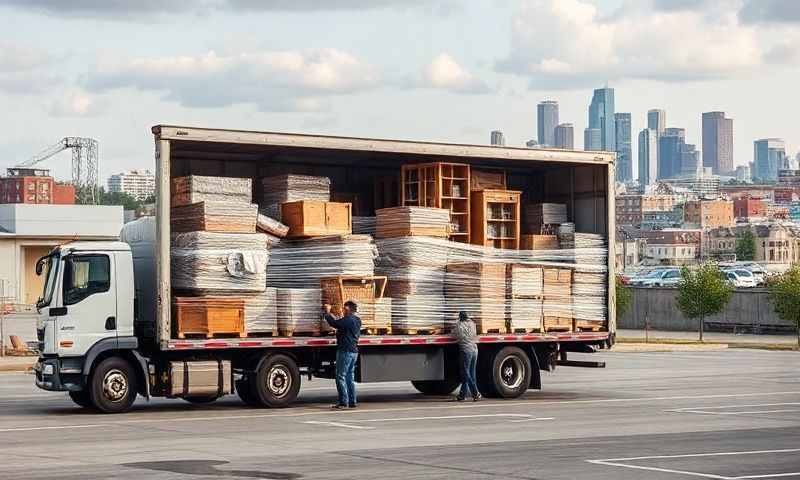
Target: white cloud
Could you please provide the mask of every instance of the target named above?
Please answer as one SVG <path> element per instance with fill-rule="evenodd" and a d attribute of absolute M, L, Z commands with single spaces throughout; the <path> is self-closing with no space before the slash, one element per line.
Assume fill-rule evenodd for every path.
<path fill-rule="evenodd" d="M 49 113 L 55 116 L 62 117 L 72 117 L 93 116 L 99 114 L 103 109 L 103 103 L 99 101 L 93 96 L 82 90 L 73 88 L 61 94 L 50 104 Z"/>
<path fill-rule="evenodd" d="M 164 98 L 188 107 L 221 107 L 237 104 L 254 104 L 262 111 L 324 111 L 327 96 L 361 92 L 378 86 L 378 76 L 374 68 L 352 54 L 334 49 L 321 49 L 310 51 L 266 51 L 225 55 L 219 55 L 212 51 L 200 56 L 142 58 L 121 63 L 101 64 L 90 72 L 84 80 L 85 87 L 91 91 L 104 91 L 117 88 L 133 88 L 144 91 L 160 92 Z"/>
<path fill-rule="evenodd" d="M 528 76 L 532 86 L 547 88 L 565 88 L 595 85 L 605 81 L 632 78 L 672 81 L 698 80 L 727 78 L 751 71 L 764 63 L 764 55 L 771 45 L 770 39 L 756 28 L 740 24 L 735 8 L 722 11 L 710 2 L 695 3 L 696 9 L 689 9 L 684 1 L 659 1 L 662 11 L 633 6 L 621 9 L 613 17 L 603 18 L 590 0 L 523 0 L 512 24 L 512 49 L 510 55 L 497 63 L 498 70 Z"/>
<path fill-rule="evenodd" d="M 6 41 L 0 40 L 0 92 L 15 94 L 33 94 L 43 92 L 60 82 L 45 70 L 51 60 L 44 52 Z"/>
<path fill-rule="evenodd" d="M 416 86 L 446 90 L 458 93 L 484 93 L 490 91 L 487 85 L 462 66 L 450 55 L 446 53 L 442 53 L 437 56 L 424 68 L 420 80 Z"/>

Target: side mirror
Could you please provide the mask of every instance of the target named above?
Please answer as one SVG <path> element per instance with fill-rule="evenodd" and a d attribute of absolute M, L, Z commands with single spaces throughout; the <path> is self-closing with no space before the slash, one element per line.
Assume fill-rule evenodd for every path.
<path fill-rule="evenodd" d="M 41 257 L 41 258 L 37 260 L 35 267 L 35 272 L 37 276 L 41 276 L 43 270 L 44 264 L 44 262 L 47 257 Z"/>
<path fill-rule="evenodd" d="M 67 314 L 67 307 L 51 307 L 48 312 L 49 316 L 53 317 L 64 316 Z"/>

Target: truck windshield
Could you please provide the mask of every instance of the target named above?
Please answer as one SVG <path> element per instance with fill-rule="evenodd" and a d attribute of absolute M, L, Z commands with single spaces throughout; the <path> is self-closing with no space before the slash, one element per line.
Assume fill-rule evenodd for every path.
<path fill-rule="evenodd" d="M 45 268 L 44 273 L 46 279 L 44 283 L 42 296 L 37 304 L 37 308 L 41 309 L 50 305 L 55 290 L 56 276 L 58 272 L 59 257 L 57 253 L 54 253 L 42 259 Z"/>

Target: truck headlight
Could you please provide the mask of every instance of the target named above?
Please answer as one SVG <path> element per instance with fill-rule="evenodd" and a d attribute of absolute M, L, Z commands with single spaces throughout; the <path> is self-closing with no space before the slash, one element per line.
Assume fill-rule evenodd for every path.
<path fill-rule="evenodd" d="M 54 373 L 54 365 L 50 364 L 45 364 L 43 367 L 43 374 L 46 375 L 53 375 Z"/>

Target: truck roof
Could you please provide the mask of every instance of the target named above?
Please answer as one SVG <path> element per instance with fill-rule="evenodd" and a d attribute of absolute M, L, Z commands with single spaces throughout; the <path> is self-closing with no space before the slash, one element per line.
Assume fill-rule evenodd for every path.
<path fill-rule="evenodd" d="M 61 249 L 68 249 L 72 251 L 130 251 L 130 246 L 126 243 L 119 241 L 74 241 L 62 245 Z"/>
<path fill-rule="evenodd" d="M 270 147 L 360 151 L 364 152 L 387 153 L 449 157 L 466 157 L 503 160 L 530 161 L 552 161 L 591 164 L 607 164 L 614 163 L 616 156 L 615 152 L 581 151 L 545 148 L 502 147 L 498 146 L 368 138 L 302 134 L 294 133 L 202 128 L 168 125 L 157 125 L 152 127 L 152 133 L 160 139 L 181 142 L 189 142 L 196 146 L 198 142 L 249 145 L 259 148 Z"/>

